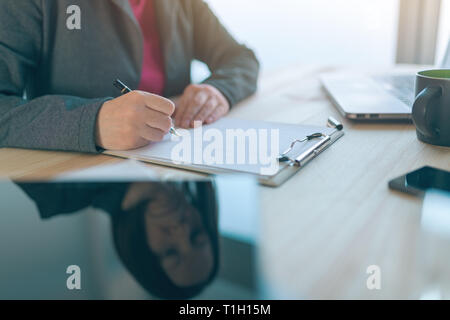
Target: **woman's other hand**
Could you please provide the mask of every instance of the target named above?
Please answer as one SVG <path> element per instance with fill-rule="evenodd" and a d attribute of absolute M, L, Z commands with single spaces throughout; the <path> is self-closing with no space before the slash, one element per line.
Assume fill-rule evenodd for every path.
<path fill-rule="evenodd" d="M 174 119 L 176 126 L 183 128 L 194 128 L 194 122 L 198 121 L 204 124 L 209 124 L 214 122 L 224 116 L 229 112 L 230 106 L 224 95 L 217 89 L 211 85 L 203 84 L 191 84 L 185 89 L 183 94 L 176 100 L 176 109 L 174 115 Z"/>

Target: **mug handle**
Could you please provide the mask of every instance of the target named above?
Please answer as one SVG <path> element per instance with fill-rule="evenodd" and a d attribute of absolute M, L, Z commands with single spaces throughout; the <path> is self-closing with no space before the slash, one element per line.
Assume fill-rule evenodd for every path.
<path fill-rule="evenodd" d="M 430 118 L 431 108 L 430 102 L 435 98 L 442 96 L 442 91 L 441 87 L 425 87 L 417 96 L 414 103 L 412 110 L 412 115 L 414 123 L 418 131 L 420 131 L 424 135 L 429 137 L 433 137 L 437 136 L 437 132 L 431 128 Z"/>

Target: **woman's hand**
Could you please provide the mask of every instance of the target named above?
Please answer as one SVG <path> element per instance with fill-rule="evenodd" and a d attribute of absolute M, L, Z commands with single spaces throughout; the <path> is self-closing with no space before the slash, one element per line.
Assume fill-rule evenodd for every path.
<path fill-rule="evenodd" d="M 170 117 L 174 111 L 175 107 L 171 101 L 160 96 L 140 91 L 134 91 L 104 103 L 100 110 L 97 118 L 96 133 L 96 142 L 99 147 L 112 150 L 125 150 L 132 149 L 144 146 L 151 142 L 161 141 L 165 135 L 169 132 L 172 122 Z"/>
<path fill-rule="evenodd" d="M 227 100 L 221 92 L 213 86 L 205 84 L 197 85 L 194 84 L 187 86 L 182 95 L 176 100 L 176 109 L 174 115 L 174 119 L 176 126 L 184 128 L 190 128 L 194 127 L 194 122 L 199 121 L 203 124 L 209 124 L 219 119 L 228 113 L 230 106 Z"/>

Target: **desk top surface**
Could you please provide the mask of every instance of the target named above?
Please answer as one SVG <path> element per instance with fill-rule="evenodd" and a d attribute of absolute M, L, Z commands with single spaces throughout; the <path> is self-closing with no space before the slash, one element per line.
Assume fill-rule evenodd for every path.
<path fill-rule="evenodd" d="M 331 72 L 333 68 L 297 66 L 261 77 L 259 93 L 232 109 L 230 116 L 238 118 L 318 125 L 324 125 L 330 115 L 342 121 L 346 135 L 279 188 L 260 187 L 262 219 L 263 271 L 267 278 L 283 287 L 295 297 L 324 298 L 418 298 L 430 281 L 423 268 L 435 272 L 450 265 L 450 243 L 432 235 L 430 240 L 439 244 L 424 246 L 423 235 L 420 226 L 422 200 L 388 190 L 388 180 L 425 165 L 450 169 L 450 149 L 428 145 L 417 140 L 414 126 L 410 123 L 356 123 L 343 118 L 328 99 L 320 85 L 318 75 L 323 72 Z M 67 171 L 123 161 L 117 158 L 101 155 L 10 149 L 0 149 L 0 175 L 16 179 L 33 179 L 48 178 Z M 379 266 L 382 273 L 382 290 L 368 290 L 366 286 L 367 268 L 370 264 Z M 186 175 L 183 171 L 149 165 L 162 175 Z M 426 252 L 429 263 L 424 263 L 422 257 Z"/>

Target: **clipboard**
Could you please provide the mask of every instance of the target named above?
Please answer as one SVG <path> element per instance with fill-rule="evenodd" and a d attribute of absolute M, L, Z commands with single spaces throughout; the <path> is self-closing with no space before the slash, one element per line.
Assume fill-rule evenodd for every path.
<path fill-rule="evenodd" d="M 336 141 L 344 135 L 343 126 L 335 119 L 330 116 L 325 127 L 298 125 L 257 121 L 252 121 L 228 118 L 224 118 L 211 125 L 206 126 L 202 128 L 215 130 L 220 133 L 233 128 L 243 130 L 250 128 L 258 130 L 266 128 L 279 130 L 279 146 L 272 153 L 276 159 L 271 159 L 272 163 L 276 161 L 277 169 L 275 173 L 269 174 L 262 174 L 257 165 L 239 164 L 233 164 L 229 165 L 225 163 L 215 164 L 192 161 L 182 162 L 174 160 L 170 153 L 170 149 L 176 144 L 169 135 L 162 142 L 154 143 L 139 149 L 124 151 L 115 151 L 105 150 L 104 154 L 125 158 L 129 158 L 144 162 L 213 175 L 224 174 L 244 174 L 256 177 L 260 184 L 272 187 L 278 187 L 294 175 L 308 163 L 324 151 Z M 250 157 L 251 152 L 246 149 L 246 156 Z M 194 129 L 184 130 L 191 134 Z M 231 151 L 225 147 L 223 153 Z"/>
<path fill-rule="evenodd" d="M 334 118 L 330 116 L 327 122 L 327 126 L 334 129 L 331 133 L 327 134 L 320 132 L 312 133 L 302 139 L 297 139 L 293 141 L 287 150 L 280 154 L 278 161 L 279 160 L 281 167 L 277 175 L 259 182 L 262 184 L 268 186 L 277 187 L 286 181 L 307 164 L 330 146 L 336 141 L 344 135 L 343 129 L 343 125 Z M 295 144 L 302 143 L 313 140 L 313 139 L 317 139 L 316 143 L 306 149 L 301 151 L 299 154 L 292 156 L 289 155 L 295 145 Z"/>

